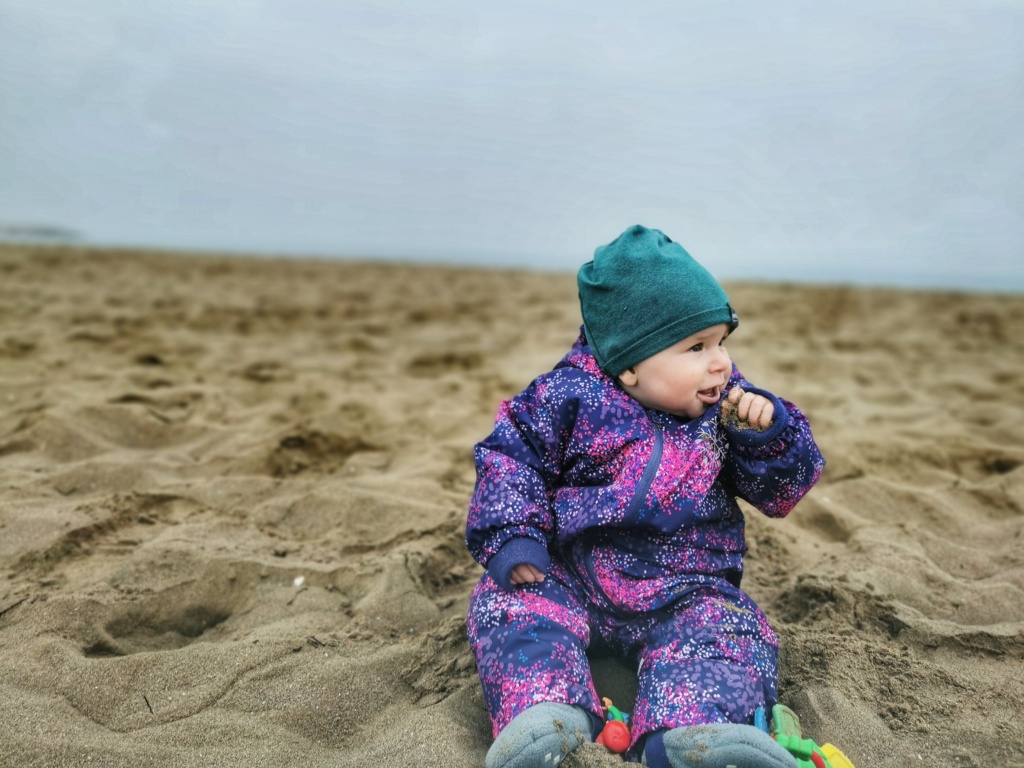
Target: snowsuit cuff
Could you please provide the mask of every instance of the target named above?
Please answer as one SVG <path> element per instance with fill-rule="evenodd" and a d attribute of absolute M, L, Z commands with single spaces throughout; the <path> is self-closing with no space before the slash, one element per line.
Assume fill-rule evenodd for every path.
<path fill-rule="evenodd" d="M 502 589 L 510 590 L 514 587 L 511 581 L 511 573 L 516 566 L 522 564 L 528 564 L 533 566 L 543 573 L 547 572 L 550 566 L 550 556 L 545 545 L 533 539 L 521 537 L 511 539 L 503 545 L 495 555 L 488 561 L 487 570 L 491 577 Z"/>
<path fill-rule="evenodd" d="M 726 429 L 729 439 L 737 445 L 752 447 L 766 446 L 781 435 L 790 422 L 790 415 L 784 403 L 776 396 L 764 390 L 745 386 L 744 391 L 749 392 L 766 397 L 771 401 L 774 407 L 772 424 L 765 430 L 760 432 L 753 429 L 739 429 L 727 424 Z"/>

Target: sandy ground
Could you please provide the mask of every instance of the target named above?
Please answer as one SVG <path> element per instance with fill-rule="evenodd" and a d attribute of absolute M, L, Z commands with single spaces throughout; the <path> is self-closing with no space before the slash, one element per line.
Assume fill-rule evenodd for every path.
<path fill-rule="evenodd" d="M 573 276 L 4 246 L 0 259 L 0 765 L 480 766 L 489 743 L 489 729 L 462 621 L 479 570 L 462 544 L 465 506 L 473 485 L 472 444 L 489 432 L 497 405 L 559 359 L 576 336 L 579 320 Z M 858 767 L 1024 765 L 1024 298 L 747 284 L 727 286 L 743 322 L 729 349 L 749 379 L 796 402 L 807 412 L 829 464 L 821 483 L 784 522 L 750 514 L 746 588 L 764 607 L 782 636 L 781 697 L 802 717 L 806 735 L 840 746 Z M 620 663 L 596 660 L 600 687 L 628 711 L 631 680 Z M 597 746 L 584 748 L 565 764 L 573 768 L 622 764 Z"/>

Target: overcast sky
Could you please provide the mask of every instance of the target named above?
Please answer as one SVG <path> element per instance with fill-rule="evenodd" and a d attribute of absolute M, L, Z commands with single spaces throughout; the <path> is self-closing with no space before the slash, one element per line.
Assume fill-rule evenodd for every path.
<path fill-rule="evenodd" d="M 57 226 L 77 231 L 86 242 L 549 267 L 571 270 L 634 222 L 661 228 L 720 276 L 1024 289 L 1024 3 L 992 0 L 699 2 L 559 2 L 266 0 L 0 0 L 0 225 Z"/>

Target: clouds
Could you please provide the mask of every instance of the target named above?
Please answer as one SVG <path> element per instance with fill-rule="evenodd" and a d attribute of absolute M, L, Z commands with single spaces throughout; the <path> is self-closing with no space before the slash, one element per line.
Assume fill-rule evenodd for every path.
<path fill-rule="evenodd" d="M 332 2 L 133 3 L 93 0 L 71 4 L 0 0 L 0 166 L 12 171 L 0 184 L 0 220 L 69 226 L 100 242 L 477 261 L 572 269 L 598 245 L 637 220 L 666 230 L 715 268 L 741 276 L 919 282 L 974 281 L 978 288 L 1024 282 L 1019 264 L 1024 234 L 1024 142 L 1016 129 L 1024 117 L 1024 10 L 1001 3 L 889 4 L 691 4 L 640 2 L 628 10 L 604 3 Z"/>

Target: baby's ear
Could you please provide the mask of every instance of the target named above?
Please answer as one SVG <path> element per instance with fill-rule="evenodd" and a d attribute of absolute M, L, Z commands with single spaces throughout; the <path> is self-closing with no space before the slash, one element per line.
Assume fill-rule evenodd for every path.
<path fill-rule="evenodd" d="M 638 381 L 638 377 L 635 368 L 631 367 L 621 373 L 618 378 L 624 387 L 631 387 L 636 385 Z"/>

